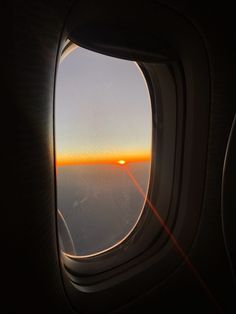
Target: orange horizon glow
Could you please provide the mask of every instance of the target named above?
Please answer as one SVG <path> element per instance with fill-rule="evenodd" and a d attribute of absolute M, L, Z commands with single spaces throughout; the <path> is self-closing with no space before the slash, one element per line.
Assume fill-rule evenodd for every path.
<path fill-rule="evenodd" d="M 131 162 L 141 162 L 150 161 L 151 159 L 151 154 L 147 153 L 142 153 L 138 154 L 123 154 L 120 156 L 111 156 L 101 155 L 77 157 L 78 156 L 60 156 L 56 158 L 56 166 L 78 165 L 107 164 L 115 164 L 124 165 Z"/>

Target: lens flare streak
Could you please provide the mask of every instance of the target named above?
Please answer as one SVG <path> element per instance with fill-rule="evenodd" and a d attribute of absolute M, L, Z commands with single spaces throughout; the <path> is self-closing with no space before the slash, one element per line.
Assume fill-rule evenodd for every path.
<path fill-rule="evenodd" d="M 201 276 L 184 251 L 181 246 L 176 239 L 165 222 L 160 215 L 157 209 L 146 196 L 146 195 L 136 179 L 128 167 L 124 165 L 124 169 L 136 188 L 137 190 L 143 198 L 154 215 L 163 228 L 166 234 L 169 238 L 173 244 L 176 250 L 179 254 L 199 283 L 202 287 L 206 294 L 215 306 L 219 312 L 219 313 L 223 313 L 223 311 L 221 307 L 210 290 L 206 283 Z"/>

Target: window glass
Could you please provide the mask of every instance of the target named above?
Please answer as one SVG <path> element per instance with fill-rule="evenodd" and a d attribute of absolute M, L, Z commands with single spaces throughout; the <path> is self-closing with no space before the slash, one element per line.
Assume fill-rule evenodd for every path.
<path fill-rule="evenodd" d="M 147 194 L 150 170 L 152 130 L 152 120 L 151 107 L 148 89 L 144 78 L 140 69 L 136 63 L 103 55 L 78 47 L 67 56 L 60 64 L 57 77 L 55 115 L 56 155 L 58 227 L 61 250 L 65 253 L 82 257 L 100 253 L 111 248 L 120 243 L 130 234 L 137 224 L 142 214 L 145 198 L 140 192 L 140 188 Z"/>

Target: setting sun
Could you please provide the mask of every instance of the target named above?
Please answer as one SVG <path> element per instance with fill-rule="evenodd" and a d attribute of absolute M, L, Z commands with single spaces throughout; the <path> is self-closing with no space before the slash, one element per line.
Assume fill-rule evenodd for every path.
<path fill-rule="evenodd" d="M 124 160 L 119 160 L 117 163 L 121 165 L 127 164 L 126 163 L 126 161 Z"/>

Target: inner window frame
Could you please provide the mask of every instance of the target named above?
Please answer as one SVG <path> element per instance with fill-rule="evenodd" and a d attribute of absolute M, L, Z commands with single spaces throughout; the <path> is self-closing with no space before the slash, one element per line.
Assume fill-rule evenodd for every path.
<path fill-rule="evenodd" d="M 64 255 L 70 258 L 78 260 L 87 259 L 89 259 L 108 252 L 109 251 L 114 250 L 117 246 L 121 246 L 123 243 L 128 238 L 132 236 L 134 231 L 137 227 L 145 209 L 145 201 L 143 201 L 139 214 L 135 223 L 128 233 L 120 240 L 116 243 L 107 248 L 97 252 L 85 255 L 75 255 L 63 252 L 61 253 Z M 78 49 L 83 48 L 75 44 L 69 40 L 66 40 L 64 47 L 61 54 L 60 63 L 64 61 L 64 59 L 70 55 L 75 49 Z M 130 60 L 127 61 L 135 63 L 138 68 L 138 72 L 139 70 L 143 79 L 143 83 L 146 87 L 148 95 L 150 107 L 151 105 L 151 100 L 149 88 L 143 71 L 138 63 Z M 59 214 L 57 217 L 57 221 L 61 220 L 60 223 L 64 224 L 63 229 L 67 230 L 68 232 L 68 236 L 72 241 L 72 245 L 73 247 L 73 242 L 69 229 L 61 212 L 58 208 Z M 147 183 L 146 196 L 148 193 L 150 181 L 151 165 L 152 154 L 150 157 L 150 164 L 148 172 L 148 178 L 149 176 Z M 152 143 L 150 148 L 152 152 Z M 60 242 L 60 234 L 59 236 L 59 244 Z M 152 139 L 151 137 L 151 142 L 153 142 Z M 91 51 L 91 50 L 86 49 L 86 50 Z M 151 116 L 151 121 L 152 119 L 152 114 Z M 118 58 L 121 60 L 123 59 Z"/>
<path fill-rule="evenodd" d="M 143 214 L 132 233 L 126 239 L 126 240 L 113 248 L 91 257 L 81 257 L 69 256 L 61 253 L 61 258 L 66 274 L 76 286 L 76 288 L 82 291 L 91 292 L 99 290 L 112 284 L 110 278 L 119 277 L 120 269 L 129 267 L 152 255 L 154 251 L 156 255 L 161 249 L 167 240 L 161 226 L 157 227 L 157 221 L 146 204 L 144 204 Z M 168 202 L 165 220 L 170 221 L 170 225 L 174 226 L 176 211 L 177 197 L 173 198 L 173 184 L 175 180 L 175 172 L 176 168 L 175 159 L 177 138 L 169 139 L 171 143 L 163 143 L 163 127 L 161 119 L 161 115 L 164 107 L 172 111 L 172 131 L 175 132 L 177 128 L 177 97 L 182 94 L 176 91 L 182 87 L 176 85 L 176 76 L 178 76 L 178 82 L 181 77 L 181 73 L 179 65 L 175 62 L 167 63 L 154 62 L 150 63 L 146 62 L 137 62 L 146 80 L 151 100 L 153 127 L 152 152 L 150 178 L 147 196 L 157 207 L 158 199 L 162 194 L 162 207 L 165 203 L 166 195 L 163 191 L 157 173 L 161 172 L 162 165 L 157 163 L 156 157 L 161 153 L 163 145 L 171 146 L 173 154 L 170 155 L 171 170 L 172 174 L 167 177 L 169 196 L 167 202 Z M 61 58 L 66 56 L 78 46 L 67 40 L 62 51 Z M 171 95 L 172 99 L 168 99 L 169 104 L 163 107 L 167 97 L 167 93 Z M 171 94 L 169 90 L 163 92 L 163 85 L 171 87 Z M 162 139 L 162 141 L 156 141 L 157 137 Z M 164 115 L 170 114 L 166 112 Z M 164 119 L 168 120 L 168 116 Z"/>

